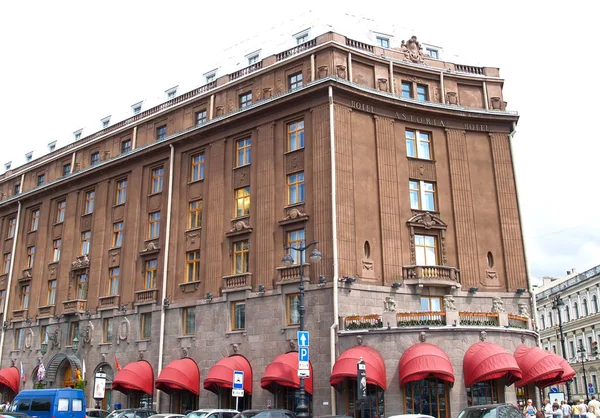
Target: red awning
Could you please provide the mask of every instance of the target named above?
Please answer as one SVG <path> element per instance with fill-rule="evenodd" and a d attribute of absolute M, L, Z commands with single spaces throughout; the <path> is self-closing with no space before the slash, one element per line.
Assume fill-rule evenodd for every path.
<path fill-rule="evenodd" d="M 20 383 L 20 376 L 19 371 L 16 367 L 12 366 L 13 367 L 4 368 L 0 370 L 0 384 L 5 385 L 15 393 L 19 393 Z"/>
<path fill-rule="evenodd" d="M 526 386 L 531 383 L 542 384 L 547 381 L 551 381 L 561 377 L 564 372 L 563 368 L 557 360 L 557 356 L 549 352 L 536 347 L 531 348 L 521 344 L 516 350 L 514 356 L 523 374 L 523 378 L 514 384 L 518 387 Z"/>
<path fill-rule="evenodd" d="M 295 388 L 299 388 L 298 365 L 298 352 L 290 352 L 277 356 L 266 368 L 263 376 L 261 379 L 261 387 L 272 392 L 272 384 L 278 384 L 284 386 Z M 313 391 L 313 375 L 312 364 L 309 363 L 310 373 L 310 377 L 304 379 L 306 392 L 312 395 Z"/>
<path fill-rule="evenodd" d="M 152 395 L 154 387 L 154 373 L 151 365 L 146 360 L 140 360 L 140 361 L 129 363 L 117 373 L 113 380 L 112 388 L 126 394 L 133 392 L 143 392 Z"/>
<path fill-rule="evenodd" d="M 543 388 L 553 385 L 564 383 L 572 379 L 576 374 L 574 370 L 566 360 L 555 354 L 552 354 L 554 358 L 562 368 L 563 372 L 560 376 L 556 378 L 543 381 L 539 381 L 537 384 L 538 387 Z"/>
<path fill-rule="evenodd" d="M 366 364 L 367 383 L 376 385 L 385 390 L 386 390 L 386 379 L 385 364 L 379 352 L 372 348 L 365 346 L 356 346 L 345 351 L 341 354 L 334 365 L 330 379 L 330 383 L 333 387 L 348 378 L 355 380 L 357 375 L 357 363 L 361 357 Z"/>
<path fill-rule="evenodd" d="M 185 358 L 171 361 L 161 372 L 156 381 L 155 387 L 167 393 L 170 393 L 174 390 L 185 390 L 191 392 L 196 395 L 199 395 L 200 379 L 200 375 L 198 367 L 195 361 L 189 358 Z"/>
<path fill-rule="evenodd" d="M 471 346 L 464 355 L 463 368 L 465 383 L 465 387 L 470 387 L 475 383 L 505 377 L 507 386 L 522 378 L 522 374 L 520 369 L 514 356 L 510 354 L 501 346 L 487 342 L 480 342 Z"/>
<path fill-rule="evenodd" d="M 233 375 L 234 371 L 244 371 L 244 391 L 251 395 L 252 393 L 252 369 L 247 359 L 240 355 L 232 355 L 232 356 L 221 359 L 210 369 L 207 376 L 204 381 L 204 389 L 217 393 L 219 387 L 229 388 L 233 388 Z"/>
<path fill-rule="evenodd" d="M 452 365 L 449 358 L 441 349 L 434 345 L 426 343 L 419 343 L 408 348 L 401 357 L 399 366 L 400 386 L 412 381 L 422 380 L 430 376 L 433 376 L 445 381 L 452 383 L 454 382 L 454 374 Z"/>

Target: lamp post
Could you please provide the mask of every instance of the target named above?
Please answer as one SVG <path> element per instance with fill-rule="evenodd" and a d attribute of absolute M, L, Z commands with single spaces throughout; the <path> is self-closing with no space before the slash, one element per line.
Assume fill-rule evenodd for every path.
<path fill-rule="evenodd" d="M 582 343 L 577 350 L 577 353 L 581 355 L 582 368 L 584 384 L 584 388 L 586 396 L 586 399 L 589 403 L 589 395 L 587 379 L 585 369 L 585 357 L 586 350 Z"/>
<path fill-rule="evenodd" d="M 323 258 L 321 252 L 316 248 L 317 242 L 313 241 L 312 243 L 299 247 L 289 246 L 285 248 L 286 251 L 293 250 L 299 253 L 299 268 L 300 272 L 299 299 L 299 310 L 300 320 L 299 327 L 300 331 L 304 331 L 304 317 L 305 313 L 304 298 L 304 292 L 305 290 L 303 277 L 304 269 L 304 254 L 306 250 L 313 246 L 314 247 L 309 257 L 311 261 L 316 262 L 320 261 Z M 298 418 L 304 418 L 308 417 L 308 405 L 306 400 L 304 376 L 299 377 L 299 387 L 298 392 L 299 402 L 296 408 Z M 282 260 L 283 264 L 288 267 L 294 264 L 294 259 L 288 251 Z"/>
<path fill-rule="evenodd" d="M 565 340 L 563 332 L 562 323 L 562 316 L 561 309 L 564 305 L 564 303 L 558 294 L 552 302 L 552 309 L 556 309 L 558 314 L 559 329 L 561 345 L 562 354 L 564 359 L 568 362 L 568 360 L 565 345 Z M 567 395 L 567 401 L 571 401 L 570 383 L 569 381 L 565 382 Z"/>

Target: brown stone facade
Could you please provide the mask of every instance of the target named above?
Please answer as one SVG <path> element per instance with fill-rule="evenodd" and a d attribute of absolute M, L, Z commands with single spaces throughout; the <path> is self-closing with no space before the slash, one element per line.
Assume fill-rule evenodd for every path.
<path fill-rule="evenodd" d="M 170 361 L 188 356 L 198 363 L 201 385 L 215 362 L 234 353 L 245 357 L 253 368 L 252 406 L 260 409 L 276 398 L 260 385 L 262 373 L 274 358 L 296 348 L 297 321 L 291 318 L 290 300 L 301 280 L 298 265 L 285 268 L 280 261 L 298 235 L 307 243 L 317 240 L 323 261 L 306 266 L 306 329 L 311 332 L 311 360 L 314 372 L 313 414 L 349 413 L 345 389 L 338 388 L 336 399 L 330 397 L 331 348 L 338 355 L 358 342 L 376 348 L 384 358 L 387 372 L 385 415 L 404 412 L 403 390 L 398 383 L 398 359 L 424 332 L 428 341 L 448 351 L 457 375 L 449 416 L 456 416 L 465 402 L 461 377 L 463 352 L 487 330 L 487 338 L 512 352 L 521 343 L 535 346 L 535 336 L 520 305 L 527 302 L 527 279 L 510 144 L 515 114 L 485 104 L 485 97 L 501 97 L 502 82 L 496 69 L 462 66 L 425 59 L 425 65 L 406 64 L 406 53 L 358 44 L 333 32 L 309 41 L 305 47 L 264 58 L 261 64 L 239 71 L 50 154 L 0 177 L 0 231 L 4 264 L 0 268 L 0 291 L 5 291 L 2 367 L 22 361 L 31 387 L 39 357 L 54 374 L 45 384 L 58 387 L 67 381 L 65 357 L 74 368 L 85 360 L 89 381 L 99 364 L 115 376 L 115 355 L 122 367 L 141 358 L 152 364 L 155 380 Z M 457 313 L 447 315 L 444 324 L 400 326 L 402 312 L 419 311 L 421 296 L 441 297 L 454 295 Z M 462 327 L 466 311 L 491 312 L 496 297 L 502 298 L 506 312 L 493 316 L 495 325 Z M 383 328 L 347 328 L 346 317 L 375 315 L 383 320 Z M 195 407 L 224 407 L 232 404 L 202 387 Z M 182 400 L 155 390 L 161 411 L 180 412 Z M 427 87 L 427 101 L 402 97 L 403 83 Z M 290 90 L 289 77 L 302 73 L 303 86 Z M 114 391 L 111 403 L 135 403 Z M 245 325 L 235 321 L 241 302 L 245 307 Z M 207 110 L 208 121 L 196 126 L 196 113 Z M 241 108 L 241 97 L 251 92 L 251 106 Z M 194 330 L 186 330 L 186 315 L 194 315 Z M 62 178 L 64 164 L 73 162 L 73 172 Z M 517 315 L 523 323 L 513 327 L 509 314 Z M 165 125 L 167 138 L 157 139 L 157 132 Z M 122 152 L 124 141 L 131 141 L 132 151 Z M 514 389 L 508 388 L 505 399 L 514 401 Z M 37 186 L 38 174 L 45 173 L 46 183 Z M 101 159 L 91 165 L 95 152 Z M 43 334 L 49 336 L 42 351 Z"/>

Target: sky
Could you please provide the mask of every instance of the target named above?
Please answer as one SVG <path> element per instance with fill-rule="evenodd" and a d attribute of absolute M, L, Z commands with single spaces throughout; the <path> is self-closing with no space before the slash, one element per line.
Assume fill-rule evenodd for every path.
<path fill-rule="evenodd" d="M 594 2 L 577 0 L 566 2 L 516 1 L 431 1 L 327 2 L 310 0 L 295 2 L 238 1 L 216 2 L 172 0 L 168 1 L 108 0 L 99 1 L 33 0 L 0 2 L 0 113 L 3 119 L 0 141 L 0 173 L 6 161 L 21 161 L 25 152 L 45 149 L 48 143 L 57 140 L 59 147 L 69 142 L 74 131 L 85 126 L 85 122 L 114 114 L 115 107 L 125 111 L 137 101 L 159 97 L 165 90 L 186 80 L 202 86 L 203 77 L 222 50 L 286 22 L 304 10 L 316 11 L 325 17 L 342 12 L 408 27 L 406 38 L 414 34 L 458 55 L 461 63 L 500 67 L 508 109 L 520 112 L 513 148 L 529 273 L 534 281 L 545 275 L 559 277 L 574 267 L 579 273 L 600 264 L 600 216 L 596 216 L 600 195 L 596 191 L 600 145 L 594 123 L 599 114 L 597 76 L 599 33 Z"/>

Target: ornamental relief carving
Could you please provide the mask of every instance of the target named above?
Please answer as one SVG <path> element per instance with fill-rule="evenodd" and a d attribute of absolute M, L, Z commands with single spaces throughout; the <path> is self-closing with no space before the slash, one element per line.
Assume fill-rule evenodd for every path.
<path fill-rule="evenodd" d="M 412 36 L 408 41 L 402 41 L 400 51 L 403 52 L 407 60 L 416 63 L 424 63 L 424 57 L 420 43 L 418 41 L 416 36 Z"/>
<path fill-rule="evenodd" d="M 304 170 L 304 150 L 299 150 L 294 152 L 286 154 L 286 174 L 288 174 Z"/>
<path fill-rule="evenodd" d="M 200 239 L 201 235 L 199 230 L 194 230 L 196 231 L 189 231 L 185 233 L 186 245 L 186 251 L 190 251 L 199 250 L 200 248 Z"/>
<path fill-rule="evenodd" d="M 445 234 L 447 226 L 440 218 L 438 215 L 430 212 L 419 212 L 412 216 L 407 222 L 409 228 L 410 238 L 410 250 L 411 264 L 416 266 L 416 256 L 414 239 L 416 234 L 423 232 L 436 235 L 438 240 L 441 259 L 441 265 L 446 265 L 447 263 L 446 239 Z"/>
<path fill-rule="evenodd" d="M 162 195 L 160 194 L 152 194 L 154 195 L 148 197 L 148 207 L 149 211 L 153 212 L 160 209 L 161 203 L 161 199 Z"/>
<path fill-rule="evenodd" d="M 236 188 L 245 187 L 250 186 L 250 167 L 251 166 L 247 165 L 234 170 L 234 184 Z"/>
<path fill-rule="evenodd" d="M 120 323 L 118 327 L 117 338 L 117 345 L 119 345 L 123 340 L 123 342 L 128 340 L 130 331 L 130 321 L 126 318 L 124 318 Z"/>
<path fill-rule="evenodd" d="M 109 267 L 118 267 L 120 264 L 120 249 L 117 249 L 109 251 Z"/>
<path fill-rule="evenodd" d="M 112 211 L 112 217 L 113 221 L 120 221 L 124 219 L 124 205 L 121 205 L 114 207 Z"/>

